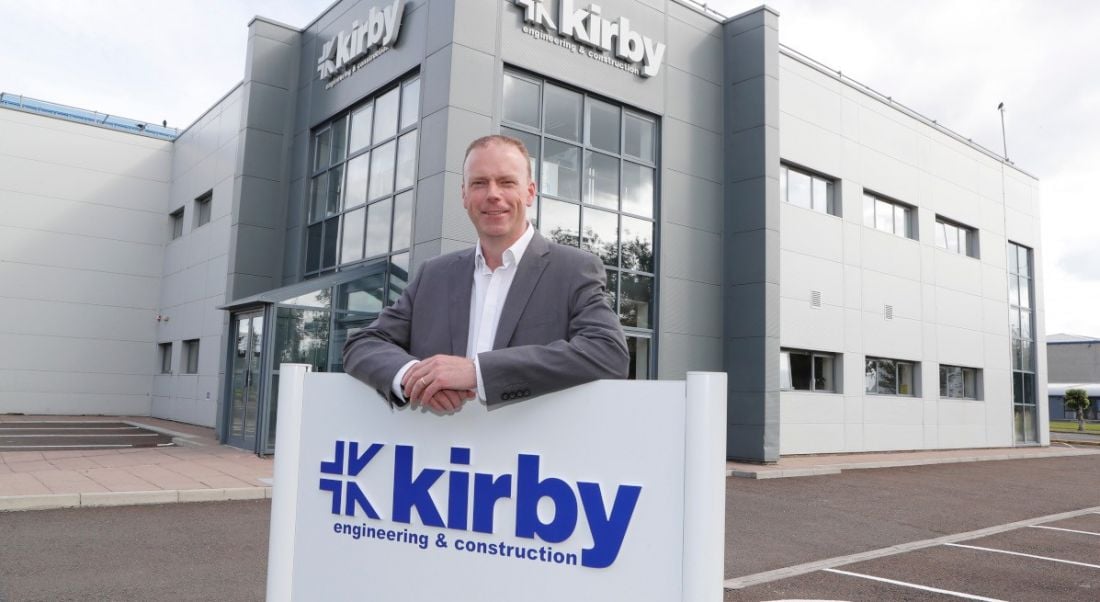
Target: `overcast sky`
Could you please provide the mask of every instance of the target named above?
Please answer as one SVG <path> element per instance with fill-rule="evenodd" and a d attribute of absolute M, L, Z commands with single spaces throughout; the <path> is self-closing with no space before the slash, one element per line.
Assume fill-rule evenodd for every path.
<path fill-rule="evenodd" d="M 776 0 L 768 3 L 780 13 L 779 41 L 891 97 L 992 150 L 1002 149 L 998 102 L 1006 103 L 1008 155 L 1019 167 L 1039 177 L 1041 185 L 1047 333 L 1064 332 L 1100 336 L 1100 311 L 1091 309 L 1100 292 L 1100 238 L 1093 230 L 1100 221 L 1100 202 L 1088 182 L 1100 172 L 1100 81 L 1095 77 L 1100 63 L 1100 47 L 1094 40 L 1100 29 L 1100 3 L 1084 0 L 920 0 Z M 143 120 L 184 128 L 242 78 L 247 24 L 256 13 L 300 28 L 331 4 L 330 0 L 195 0 L 161 2 L 145 0 L 56 1 L 0 0 L 0 90 Z M 759 6 L 759 1 L 711 0 L 708 4 L 728 16 Z"/>

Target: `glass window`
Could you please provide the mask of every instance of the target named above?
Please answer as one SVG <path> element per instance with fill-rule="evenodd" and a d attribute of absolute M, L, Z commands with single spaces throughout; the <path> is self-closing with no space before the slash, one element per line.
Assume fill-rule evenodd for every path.
<path fill-rule="evenodd" d="M 540 137 L 520 130 L 509 128 L 501 128 L 502 134 L 515 138 L 523 142 L 528 152 L 530 160 L 531 178 L 536 182 L 540 181 L 538 170 L 539 159 L 540 155 Z"/>
<path fill-rule="evenodd" d="M 392 215 L 392 199 L 387 199 L 373 204 L 369 206 L 366 236 L 366 258 L 386 253 L 390 250 L 390 231 Z"/>
<path fill-rule="evenodd" d="M 588 204 L 596 205 L 614 210 L 618 209 L 619 181 L 619 159 L 604 154 L 585 150 L 585 172 L 583 192 L 583 201 Z"/>
<path fill-rule="evenodd" d="M 363 254 L 364 225 L 366 210 L 363 208 L 345 213 L 340 256 L 341 263 L 349 263 L 362 259 Z"/>
<path fill-rule="evenodd" d="M 170 235 L 173 240 L 182 236 L 184 210 L 182 207 L 170 213 Z"/>
<path fill-rule="evenodd" d="M 370 156 L 370 152 L 366 152 L 347 162 L 347 168 L 344 209 L 351 209 L 359 206 L 366 202 L 367 198 L 368 171 Z"/>
<path fill-rule="evenodd" d="M 626 269 L 647 272 L 654 272 L 654 248 L 653 244 L 654 238 L 654 223 L 646 220 L 622 216 L 622 238 L 621 242 L 622 250 L 622 267 Z"/>
<path fill-rule="evenodd" d="M 833 198 L 833 192 L 834 182 L 821 176 L 802 171 L 782 164 L 780 172 L 780 199 L 793 205 L 829 214 L 838 215 Z M 865 222 L 867 222 L 867 217 L 865 212 Z"/>
<path fill-rule="evenodd" d="M 347 125 L 348 119 L 344 117 L 333 123 L 331 127 L 332 135 L 332 155 L 331 164 L 335 165 L 341 162 L 346 158 L 347 138 Z"/>
<path fill-rule="evenodd" d="M 536 128 L 540 127 L 540 83 L 523 78 L 506 72 L 503 84 L 504 101 L 503 106 L 503 120 L 521 124 Z"/>
<path fill-rule="evenodd" d="M 368 199 L 375 199 L 392 193 L 394 189 L 395 142 L 391 141 L 377 148 L 372 152 L 369 190 Z"/>
<path fill-rule="evenodd" d="M 419 112 L 420 80 L 417 78 L 405 83 L 401 98 L 400 121 L 400 129 L 403 130 L 418 122 Z"/>
<path fill-rule="evenodd" d="M 542 164 L 542 192 L 551 195 L 570 200 L 579 200 L 580 194 L 580 148 L 575 146 L 548 139 L 545 143 L 545 153 Z"/>
<path fill-rule="evenodd" d="M 195 226 L 198 227 L 204 225 L 210 221 L 211 217 L 212 191 L 208 191 L 195 200 Z"/>
<path fill-rule="evenodd" d="M 399 94 L 400 88 L 394 88 L 377 99 L 374 110 L 373 137 L 374 144 L 380 142 L 395 135 L 398 124 Z"/>
<path fill-rule="evenodd" d="M 649 379 L 650 354 L 650 339 L 646 337 L 632 336 L 626 337 L 630 360 L 628 374 L 628 379 Z"/>
<path fill-rule="evenodd" d="M 172 371 L 172 343 L 162 343 L 158 345 L 160 365 L 160 372 L 163 374 L 170 374 Z"/>
<path fill-rule="evenodd" d="M 617 214 L 590 208 L 583 208 L 583 234 L 581 242 L 581 247 L 600 257 L 605 265 L 618 266 L 619 232 Z"/>
<path fill-rule="evenodd" d="M 835 354 L 828 353 L 798 350 L 782 350 L 780 354 L 780 389 L 785 390 L 797 390 L 831 392 L 835 391 L 835 376 L 834 372 Z"/>
<path fill-rule="evenodd" d="M 415 182 L 416 173 L 417 143 L 417 131 L 414 130 L 402 136 L 399 140 L 398 145 L 396 165 L 396 177 L 395 190 L 400 190 L 412 186 Z"/>
<path fill-rule="evenodd" d="M 892 233 L 909 238 L 916 238 L 914 213 L 914 209 L 906 205 L 864 193 L 864 224 L 879 230 Z"/>
<path fill-rule="evenodd" d="M 581 131 L 581 105 L 583 97 L 578 93 L 546 83 L 544 97 L 545 105 L 544 116 L 545 120 L 544 131 L 549 134 L 570 140 L 579 142 Z"/>
<path fill-rule="evenodd" d="M 579 206 L 574 204 L 550 199 L 543 199 L 541 207 L 541 216 L 539 225 L 540 231 L 547 238 L 560 244 L 575 246 L 579 246 Z"/>
<path fill-rule="evenodd" d="M 655 163 L 655 152 L 656 126 L 654 121 L 627 111 L 625 115 L 624 122 L 625 131 L 624 140 L 624 154 L 628 155 L 649 163 Z"/>
<path fill-rule="evenodd" d="M 328 128 L 318 134 L 316 138 L 314 171 L 328 167 L 331 151 L 331 132 Z"/>
<path fill-rule="evenodd" d="M 825 213 L 834 214 L 831 191 L 832 189 L 832 183 L 819 177 L 812 178 L 813 186 L 813 201 L 812 208 L 821 213 Z"/>
<path fill-rule="evenodd" d="M 652 217 L 654 205 L 654 169 L 625 161 L 623 161 L 623 188 L 622 211 L 646 217 Z"/>
<path fill-rule="evenodd" d="M 613 153 L 618 153 L 620 146 L 620 110 L 617 106 L 588 97 L 586 101 L 585 132 L 585 140 L 589 146 Z"/>
<path fill-rule="evenodd" d="M 339 214 L 342 208 L 342 193 L 344 180 L 343 179 L 343 166 L 338 166 L 329 171 L 327 210 L 327 215 L 330 216 Z"/>
<path fill-rule="evenodd" d="M 795 171 L 788 168 L 787 171 L 788 175 L 786 188 L 787 192 L 787 202 L 793 205 L 808 208 L 812 208 L 812 190 L 811 186 L 812 182 L 811 177 L 807 174 Z"/>
<path fill-rule="evenodd" d="M 354 153 L 370 145 L 370 139 L 372 123 L 373 109 L 373 104 L 368 104 L 354 111 L 351 115 L 351 121 L 349 141 L 350 153 Z"/>
<path fill-rule="evenodd" d="M 940 396 L 944 398 L 977 399 L 977 376 L 979 371 L 973 368 L 945 365 L 940 365 Z"/>
<path fill-rule="evenodd" d="M 197 374 L 199 369 L 199 353 L 200 341 L 197 339 L 183 341 L 184 363 L 184 373 L 189 374 Z"/>
<path fill-rule="evenodd" d="M 328 189 L 328 171 L 316 177 L 312 180 L 309 208 L 309 221 L 312 222 L 323 219 L 327 201 Z"/>
<path fill-rule="evenodd" d="M 337 238 L 339 222 L 339 217 L 333 217 L 324 222 L 325 235 L 324 242 L 322 249 L 322 269 L 332 267 L 336 264 Z"/>
<path fill-rule="evenodd" d="M 622 272 L 620 276 L 620 319 L 623 326 L 643 328 L 652 328 L 650 309 L 653 298 L 653 277 L 633 274 Z"/>
<path fill-rule="evenodd" d="M 323 223 L 319 223 L 307 227 L 306 272 L 312 272 L 320 269 L 320 259 Z"/>
<path fill-rule="evenodd" d="M 915 378 L 916 364 L 897 360 L 877 358 L 867 358 L 865 372 L 865 393 L 911 396 L 916 394 L 914 386 Z"/>
<path fill-rule="evenodd" d="M 786 351 L 781 351 L 780 354 L 779 385 L 781 390 L 789 390 L 793 389 L 793 382 L 790 363 L 790 353 Z"/>
<path fill-rule="evenodd" d="M 413 217 L 413 203 L 414 197 L 412 191 L 408 191 L 396 196 L 394 200 L 392 241 L 391 248 L 396 251 L 402 250 L 410 247 Z"/>
<path fill-rule="evenodd" d="M 936 221 L 936 246 L 958 254 L 964 254 L 971 257 L 978 257 L 978 250 L 976 233 L 974 229 L 958 224 L 937 216 Z"/>

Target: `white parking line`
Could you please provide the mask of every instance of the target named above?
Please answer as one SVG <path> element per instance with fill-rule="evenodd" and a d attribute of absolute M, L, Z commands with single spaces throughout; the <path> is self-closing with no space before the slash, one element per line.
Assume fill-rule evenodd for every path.
<path fill-rule="evenodd" d="M 1100 536 L 1100 532 L 1085 531 L 1081 530 L 1063 528 L 1040 525 L 1032 525 L 1029 527 L 1033 528 L 1046 529 L 1059 531 L 1076 533 L 1083 534 L 1087 534 Z"/>
<path fill-rule="evenodd" d="M 1100 565 L 1086 563 L 1069 560 L 1041 556 L 1006 550 L 990 548 L 954 543 L 945 543 L 943 545 L 1004 554 L 1032 558 L 1090 568 L 1100 569 Z"/>
<path fill-rule="evenodd" d="M 989 602 L 1006 602 L 1002 600 L 969 594 L 906 582 L 868 575 L 835 569 L 825 569 L 826 572 L 871 580 L 926 591 L 953 596 L 965 599 Z"/>

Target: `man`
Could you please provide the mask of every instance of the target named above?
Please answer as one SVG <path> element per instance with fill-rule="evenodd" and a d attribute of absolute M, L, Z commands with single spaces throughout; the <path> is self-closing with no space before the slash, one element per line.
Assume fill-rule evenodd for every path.
<path fill-rule="evenodd" d="M 605 297 L 605 271 L 600 259 L 589 253 L 545 240 L 528 221 L 526 213 L 536 196 L 527 150 L 519 140 L 497 135 L 480 138 L 469 144 L 463 168 L 462 201 L 480 239 L 476 247 L 427 260 L 395 304 L 385 309 L 373 324 L 349 337 L 344 349 L 344 370 L 376 389 L 397 406 L 412 400 L 439 412 L 456 412 L 466 400 L 478 396 L 490 406 L 515 399 L 528 398 L 598 379 L 627 377 L 629 357 L 622 330 Z"/>

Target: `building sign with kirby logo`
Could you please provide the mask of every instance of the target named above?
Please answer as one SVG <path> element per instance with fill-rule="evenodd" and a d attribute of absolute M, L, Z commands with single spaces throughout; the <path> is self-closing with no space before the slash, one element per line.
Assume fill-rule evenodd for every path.
<path fill-rule="evenodd" d="M 330 88 L 379 57 L 396 43 L 400 30 L 405 7 L 405 0 L 394 0 L 393 4 L 382 7 L 371 7 L 364 22 L 354 21 L 350 32 L 341 31 L 329 41 L 323 43 L 322 50 L 317 62 L 317 69 L 320 79 L 327 82 L 326 89 Z"/>

